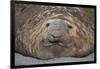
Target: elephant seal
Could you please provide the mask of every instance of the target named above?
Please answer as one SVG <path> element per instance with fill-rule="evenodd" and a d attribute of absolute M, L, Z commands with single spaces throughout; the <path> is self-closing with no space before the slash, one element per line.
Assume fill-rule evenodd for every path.
<path fill-rule="evenodd" d="M 88 17 L 84 15 L 81 8 L 75 7 L 60 6 L 56 6 L 36 5 L 32 5 L 30 6 L 25 8 L 24 10 L 20 11 L 20 15 L 16 16 L 15 17 L 15 48 L 16 52 L 18 52 L 24 55 L 33 57 L 41 59 L 48 59 L 64 57 L 83 57 L 88 55 L 93 52 L 94 52 L 94 25 L 90 22 L 92 22 Z M 87 18 L 84 18 L 85 17 Z"/>

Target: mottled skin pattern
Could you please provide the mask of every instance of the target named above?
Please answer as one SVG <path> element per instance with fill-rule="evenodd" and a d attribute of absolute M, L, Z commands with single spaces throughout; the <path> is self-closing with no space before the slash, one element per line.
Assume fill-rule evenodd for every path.
<path fill-rule="evenodd" d="M 88 19 L 82 18 L 86 16 L 83 14 L 81 9 L 76 7 L 68 7 L 62 6 L 64 7 L 56 6 L 46 6 L 40 5 L 42 6 L 36 5 L 34 5 L 29 7 L 24 9 L 24 10 L 20 12 L 20 15 L 15 17 L 16 28 L 15 29 L 16 36 L 15 45 L 16 52 L 18 52 L 24 55 L 29 56 L 35 57 L 41 59 L 48 59 L 62 57 L 81 57 L 86 56 L 94 51 L 94 26 L 90 23 L 91 22 L 86 20 Z"/>

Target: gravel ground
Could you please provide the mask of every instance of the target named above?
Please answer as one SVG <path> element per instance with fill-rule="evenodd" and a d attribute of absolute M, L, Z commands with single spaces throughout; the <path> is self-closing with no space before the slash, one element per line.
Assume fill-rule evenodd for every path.
<path fill-rule="evenodd" d="M 15 54 L 15 65 L 30 65 L 43 64 L 57 63 L 65 63 L 74 62 L 87 61 L 94 61 L 94 53 L 91 54 L 83 58 L 79 58 L 67 57 L 57 58 L 46 60 L 40 60 L 35 58 L 23 56 L 23 55 L 16 53 Z"/>

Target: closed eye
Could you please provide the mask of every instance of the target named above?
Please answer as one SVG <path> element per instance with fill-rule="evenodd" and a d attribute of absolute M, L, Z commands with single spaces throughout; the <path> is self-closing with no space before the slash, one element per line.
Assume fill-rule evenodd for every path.
<path fill-rule="evenodd" d="M 47 28 L 50 24 L 51 23 L 47 23 L 46 27 L 47 25 Z"/>
<path fill-rule="evenodd" d="M 71 25 L 67 25 L 69 26 L 67 27 L 71 29 L 73 27 Z"/>

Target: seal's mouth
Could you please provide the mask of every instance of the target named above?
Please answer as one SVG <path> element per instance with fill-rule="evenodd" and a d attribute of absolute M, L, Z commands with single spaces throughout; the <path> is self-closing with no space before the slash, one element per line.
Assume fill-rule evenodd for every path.
<path fill-rule="evenodd" d="M 64 47 L 64 44 L 58 41 L 54 41 L 56 42 L 50 42 L 44 43 L 44 46 L 47 47 L 51 46 L 56 45 Z"/>
<path fill-rule="evenodd" d="M 39 45 L 41 45 L 37 51 L 37 57 L 41 59 L 46 59 L 57 58 L 67 56 L 71 53 L 68 53 L 72 50 L 70 49 L 66 46 L 64 45 L 65 44 L 60 41 L 50 42 L 51 41 L 46 41 L 41 44 Z"/>
<path fill-rule="evenodd" d="M 69 46 L 68 47 L 66 42 L 66 45 L 62 40 L 58 40 L 58 38 L 56 39 L 52 40 L 54 41 L 48 40 L 43 43 L 44 48 L 45 47 L 55 47 L 53 46 L 59 47 L 68 48 Z"/>

